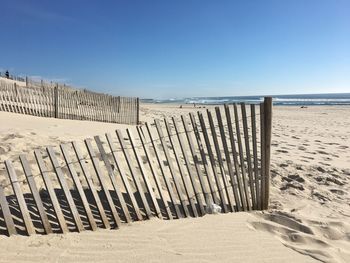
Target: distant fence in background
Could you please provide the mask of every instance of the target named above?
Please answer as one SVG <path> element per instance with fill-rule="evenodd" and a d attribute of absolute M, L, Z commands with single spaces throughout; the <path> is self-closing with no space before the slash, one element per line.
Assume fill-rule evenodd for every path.
<path fill-rule="evenodd" d="M 25 80 L 29 78 L 26 77 L 19 76 L 13 75 L 11 75 L 7 76 L 6 73 L 2 72 L 0 72 L 0 77 L 6 78 L 12 80 L 17 81 L 24 82 L 27 81 Z"/>
<path fill-rule="evenodd" d="M 10 112 L 33 115 L 43 117 L 50 117 L 64 119 L 84 120 L 128 124 L 139 124 L 139 99 L 132 97 L 113 96 L 105 94 L 84 90 L 77 89 L 63 85 L 44 82 L 37 82 L 25 78 L 23 83 L 10 83 L 0 79 L 0 110 Z"/>
<path fill-rule="evenodd" d="M 217 205 L 221 207 L 221 213 L 268 209 L 269 200 L 271 127 L 272 119 L 272 98 L 266 98 L 256 113 L 256 105 L 227 105 L 215 108 L 215 112 L 207 111 L 171 119 L 155 120 L 153 124 L 133 127 L 125 131 L 117 130 L 115 135 L 96 136 L 92 139 L 86 139 L 83 147 L 76 142 L 34 151 L 34 155 L 20 155 L 19 159 L 5 161 L 5 167 L 0 167 L 0 203 L 2 215 L 0 213 L 0 231 L 6 235 L 45 233 L 65 233 L 72 231 L 95 230 L 99 227 L 104 228 L 119 228 L 123 222 L 148 219 L 155 216 L 161 219 L 169 219 L 202 216 L 213 211 Z"/>

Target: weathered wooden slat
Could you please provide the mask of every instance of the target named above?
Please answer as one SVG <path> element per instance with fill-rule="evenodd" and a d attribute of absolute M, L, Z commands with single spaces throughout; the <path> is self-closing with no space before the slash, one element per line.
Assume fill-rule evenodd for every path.
<path fill-rule="evenodd" d="M 18 96 L 17 87 L 16 83 L 14 83 L 12 88 L 11 91 L 12 100 L 14 104 L 16 114 L 17 113 L 21 113 L 19 105 L 19 99 L 18 101 L 19 97 Z"/>
<path fill-rule="evenodd" d="M 124 138 L 120 130 L 116 130 L 116 132 L 120 145 L 130 172 L 135 184 L 136 188 L 139 193 L 141 200 L 142 203 L 145 209 L 146 214 L 148 218 L 152 218 L 152 213 L 146 198 L 145 193 L 140 182 L 140 179 L 133 165 L 131 160 L 132 160 L 130 155 L 126 148 L 125 141 L 124 143 Z"/>
<path fill-rule="evenodd" d="M 85 143 L 92 161 L 95 171 L 100 183 L 110 209 L 115 223 L 118 229 L 121 225 L 121 221 L 114 204 L 108 188 L 104 179 L 104 177 L 99 165 L 99 161 L 94 150 L 92 146 L 92 140 L 90 139 L 84 139 Z"/>
<path fill-rule="evenodd" d="M 81 168 L 87 183 L 89 187 L 97 207 L 102 222 L 104 227 L 106 228 L 110 228 L 110 224 L 103 208 L 100 198 L 92 180 L 92 178 L 88 168 L 85 162 L 87 160 L 85 160 L 81 151 L 76 142 L 72 142 L 72 145 Z"/>
<path fill-rule="evenodd" d="M 3 94 L 3 88 L 1 83 L 0 85 L 0 110 L 2 111 L 6 111 L 5 102 Z"/>
<path fill-rule="evenodd" d="M 69 119 L 71 118 L 70 113 L 70 104 L 69 93 L 67 89 L 65 88 L 64 87 L 64 91 L 65 105 L 65 109 L 66 113 L 65 115 L 65 119 Z"/>
<path fill-rule="evenodd" d="M 234 103 L 234 112 L 235 120 L 236 134 L 238 146 L 239 155 L 240 159 L 242 176 L 243 186 L 244 186 L 245 194 L 247 205 L 247 209 L 250 210 L 251 210 L 251 205 L 249 196 L 248 184 L 246 176 L 246 172 L 245 165 L 243 148 L 242 144 L 241 133 L 240 129 L 238 112 L 236 103 L 235 105 Z"/>
<path fill-rule="evenodd" d="M 110 121 L 111 123 L 115 122 L 115 108 L 114 106 L 115 98 L 114 96 L 110 96 Z"/>
<path fill-rule="evenodd" d="M 189 125 L 185 117 L 181 116 L 183 126 L 190 150 L 194 164 L 199 180 L 201 188 L 203 200 L 203 205 L 209 205 L 213 202 L 209 194 L 209 190 L 207 185 L 204 179 L 204 176 L 199 165 L 200 161 L 200 159 L 196 152 L 196 150 L 194 146 L 193 138 L 192 138 Z M 205 212 L 206 211 L 202 211 L 202 213 Z M 173 120 L 174 122 L 174 117 Z"/>
<path fill-rule="evenodd" d="M 54 117 L 56 118 L 60 118 L 59 107 L 59 96 L 58 85 L 56 84 L 54 88 Z"/>
<path fill-rule="evenodd" d="M 254 182 L 255 181 L 253 176 L 252 159 L 250 151 L 249 137 L 248 128 L 248 122 L 246 110 L 246 106 L 244 102 L 241 103 L 241 108 L 243 127 L 243 131 L 245 144 L 245 148 L 246 156 L 248 167 L 248 174 L 250 190 L 250 194 L 252 199 L 252 205 L 253 209 L 257 209 L 256 208 L 255 185 Z"/>
<path fill-rule="evenodd" d="M 30 216 L 21 188 L 17 177 L 16 172 L 11 161 L 6 159 L 5 163 L 6 169 L 16 198 L 18 202 L 20 212 L 28 235 L 36 234 L 35 233 L 35 229 Z"/>
<path fill-rule="evenodd" d="M 26 177 L 28 182 L 29 187 L 31 191 L 33 198 L 39 213 L 44 229 L 46 234 L 48 234 L 52 233 L 52 229 L 48 218 L 45 210 L 38 190 L 31 170 L 29 163 L 25 155 L 21 153 L 20 158 L 20 160 Z"/>
<path fill-rule="evenodd" d="M 182 218 L 183 217 L 182 213 L 180 209 L 180 204 L 177 203 L 176 197 L 174 192 L 169 178 L 166 174 L 164 165 L 160 157 L 160 153 L 158 149 L 157 150 L 157 145 L 156 145 L 149 127 L 148 123 L 146 123 L 147 132 L 151 142 L 156 158 L 166 186 L 172 203 L 175 210 L 176 215 L 178 218 Z"/>
<path fill-rule="evenodd" d="M 251 159 L 250 147 L 249 138 L 248 127 L 248 123 L 246 111 L 246 107 L 245 103 L 241 103 L 241 109 L 243 125 L 243 129 L 245 142 L 246 158 L 247 159 L 248 171 L 249 183 L 253 209 L 257 208 L 256 207 L 256 200 L 255 193 L 254 180 Z"/>
<path fill-rule="evenodd" d="M 34 103 L 35 113 L 36 116 L 41 116 L 39 106 L 38 99 L 36 95 L 35 89 L 34 87 L 31 91 L 32 98 Z"/>
<path fill-rule="evenodd" d="M 79 103 L 79 107 L 80 107 L 82 120 L 88 120 L 88 116 L 87 103 L 86 97 L 85 93 L 86 93 L 84 89 L 83 91 L 79 92 L 79 99 L 80 99 Z"/>
<path fill-rule="evenodd" d="M 223 147 L 227 166 L 228 166 L 228 170 L 231 181 L 231 185 L 232 187 L 235 200 L 236 206 L 237 211 L 241 211 L 241 208 L 239 196 L 237 186 L 237 179 L 234 175 L 234 172 L 231 160 L 231 156 L 229 152 L 228 146 L 223 123 L 221 115 L 220 108 L 219 107 L 215 107 L 216 113 L 217 118 L 219 127 L 220 135 Z"/>
<path fill-rule="evenodd" d="M 45 107 L 46 115 L 47 117 L 51 117 L 51 110 L 50 105 L 49 90 L 48 91 L 47 87 L 43 87 L 44 96 L 45 100 Z"/>
<path fill-rule="evenodd" d="M 198 217 L 198 213 L 195 201 L 195 196 L 190 196 L 192 195 L 190 183 L 187 176 L 186 175 L 183 166 L 181 165 L 180 156 L 175 147 L 172 137 L 171 129 L 169 124 L 167 120 L 165 118 L 164 121 L 166 128 L 168 136 L 171 146 L 172 150 L 173 150 L 176 161 L 180 174 L 180 176 L 184 185 L 185 190 L 187 198 L 189 201 L 194 217 Z M 186 205 L 186 209 L 184 211 L 186 217 L 189 216 L 188 210 Z"/>
<path fill-rule="evenodd" d="M 88 113 L 88 120 L 94 121 L 92 108 L 91 96 L 90 92 L 86 91 L 85 93 L 86 101 L 86 106 Z"/>
<path fill-rule="evenodd" d="M 48 116 L 53 117 L 54 117 L 54 89 L 51 87 L 46 87 L 48 93 L 49 105 L 49 111 L 50 115 Z"/>
<path fill-rule="evenodd" d="M 69 118 L 68 115 L 68 108 L 67 93 L 65 88 L 61 88 L 62 101 L 61 105 L 62 103 L 63 117 L 65 119 Z"/>
<path fill-rule="evenodd" d="M 2 85 L 3 85 L 0 81 L 0 111 L 5 111 L 4 105 L 4 101 L 2 93 L 3 93 L 3 90 Z"/>
<path fill-rule="evenodd" d="M 100 114 L 98 110 L 98 99 L 97 94 L 93 93 L 92 96 L 92 102 L 94 117 L 94 121 L 99 121 L 99 118 Z"/>
<path fill-rule="evenodd" d="M 155 123 L 156 129 L 158 133 L 159 138 L 168 165 L 170 173 L 174 183 L 176 191 L 178 195 L 183 210 L 184 212 L 187 207 L 187 205 L 183 197 L 181 189 L 181 184 L 178 178 L 175 173 L 175 169 L 173 165 L 168 147 L 163 134 L 162 128 L 160 125 L 159 120 L 156 119 L 154 123 Z"/>
<path fill-rule="evenodd" d="M 18 96 L 20 101 L 21 107 L 22 111 L 21 109 L 22 114 L 27 114 L 25 105 L 23 96 L 24 94 L 22 89 L 21 88 L 18 92 Z"/>
<path fill-rule="evenodd" d="M 102 159 L 105 165 L 111 181 L 114 189 L 121 205 L 127 224 L 128 223 L 132 222 L 131 218 L 127 205 L 124 199 L 123 194 L 119 188 L 111 165 L 107 155 L 102 144 L 102 142 L 100 136 L 94 136 L 94 138 L 98 147 Z"/>
<path fill-rule="evenodd" d="M 223 191 L 223 187 L 219 178 L 217 169 L 219 168 L 215 165 L 215 160 L 212 149 L 207 130 L 203 116 L 199 111 L 198 115 L 200 122 L 201 127 L 209 157 L 211 163 L 212 169 L 219 194 L 221 201 L 221 206 L 224 212 L 227 213 L 228 211 L 224 192 Z"/>
<path fill-rule="evenodd" d="M 16 230 L 15 226 L 10 210 L 9 205 L 6 198 L 3 187 L 0 184 L 0 204 L 2 211 L 8 234 L 10 236 L 17 234 L 17 230 Z"/>
<path fill-rule="evenodd" d="M 54 150 L 50 145 L 48 148 L 47 146 L 47 151 L 59 182 L 63 191 L 65 197 L 68 203 L 69 209 L 72 215 L 78 232 L 80 232 L 84 230 L 84 226 L 83 225 L 79 214 L 68 186 L 62 170 L 58 161 L 56 157 L 56 154 Z"/>
<path fill-rule="evenodd" d="M 83 94 L 84 102 L 85 102 L 84 106 L 86 115 L 86 119 L 88 120 L 92 120 L 90 106 L 90 101 L 89 96 L 86 90 L 85 90 Z"/>
<path fill-rule="evenodd" d="M 272 127 L 272 97 L 265 97 L 264 100 L 264 119 L 265 141 L 264 146 L 265 152 L 265 165 L 264 167 L 265 171 L 264 175 L 266 179 L 265 182 L 265 200 L 263 209 L 268 209 L 269 204 L 270 188 L 270 167 L 271 149 Z"/>
<path fill-rule="evenodd" d="M 241 208 L 245 211 L 247 210 L 247 207 L 245 193 L 243 184 L 242 179 L 240 173 L 238 157 L 238 154 L 236 148 L 235 139 L 232 125 L 233 125 L 229 106 L 225 104 L 224 107 L 225 107 L 225 111 L 227 126 L 228 128 L 230 141 L 232 154 L 233 158 L 233 164 L 234 164 L 237 181 L 239 192 L 241 204 Z"/>
<path fill-rule="evenodd" d="M 61 144 L 60 147 L 66 163 L 70 174 L 73 180 L 75 186 L 78 192 L 80 199 L 81 200 L 91 228 L 94 231 L 98 228 L 95 221 L 91 210 L 87 199 L 75 168 L 71 158 L 66 144 Z"/>
<path fill-rule="evenodd" d="M 204 205 L 201 196 L 201 191 L 198 186 L 195 176 L 192 169 L 188 155 L 187 151 L 186 153 L 185 143 L 176 121 L 173 117 L 172 120 L 176 133 L 180 147 L 185 163 L 186 168 L 189 175 L 190 180 L 195 196 L 194 196 L 197 202 L 199 209 L 200 215 L 204 216 L 205 212 Z"/>
<path fill-rule="evenodd" d="M 195 135 L 198 148 L 200 152 L 202 161 L 210 190 L 211 194 L 211 199 L 215 204 L 219 204 L 221 202 L 220 201 L 215 192 L 216 192 L 215 187 L 212 180 L 213 179 L 215 180 L 211 170 L 207 161 L 206 153 L 204 147 L 204 143 L 203 145 L 204 140 L 201 133 L 199 132 L 197 124 L 195 117 L 193 113 L 189 113 L 193 130 Z"/>
<path fill-rule="evenodd" d="M 140 122 L 140 105 L 139 98 L 137 98 L 136 105 L 136 124 L 139 124 Z"/>
<path fill-rule="evenodd" d="M 95 106 L 94 104 L 96 101 L 94 97 L 94 94 L 93 94 L 89 92 L 89 93 L 86 94 L 89 96 L 89 103 L 91 114 L 91 120 L 96 121 L 96 115 L 97 115 Z"/>
<path fill-rule="evenodd" d="M 260 131 L 261 141 L 261 209 L 264 209 L 266 197 L 265 198 L 266 190 L 266 185 L 265 166 L 265 153 L 266 155 L 265 148 L 265 127 L 264 114 L 265 116 L 264 109 L 264 104 L 262 103 L 260 103 L 260 125 L 261 133 Z"/>
<path fill-rule="evenodd" d="M 23 112 L 21 110 L 19 97 L 17 88 L 17 84 L 15 83 L 14 82 L 12 93 L 15 105 L 16 111 L 18 113 L 23 114 Z"/>
<path fill-rule="evenodd" d="M 214 122 L 210 111 L 207 108 L 207 114 L 210 128 L 215 150 L 216 150 L 216 154 L 222 179 L 224 184 L 225 191 L 228 199 L 228 203 L 231 211 L 234 212 L 235 210 L 234 201 L 232 197 L 231 191 L 229 191 L 229 187 L 226 176 L 226 172 L 224 166 L 224 164 L 222 159 L 221 152 L 218 141 L 217 134 L 215 128 Z"/>
<path fill-rule="evenodd" d="M 15 112 L 14 108 L 12 104 L 12 99 L 9 92 L 8 85 L 6 88 L 6 92 L 5 94 L 7 95 L 5 95 L 7 99 L 7 103 L 8 107 L 10 110 L 10 112 Z"/>
<path fill-rule="evenodd" d="M 15 82 L 14 84 L 14 88 L 16 103 L 19 111 L 19 113 L 24 114 L 25 114 L 21 98 L 21 92 L 19 92 L 18 88 Z"/>
<path fill-rule="evenodd" d="M 117 121 L 117 107 L 116 103 L 117 99 L 116 97 L 112 97 L 112 106 L 111 104 L 112 112 L 112 121 L 110 122 L 116 123 Z"/>
<path fill-rule="evenodd" d="M 158 192 L 163 203 L 169 220 L 172 220 L 173 218 L 171 211 L 168 205 L 166 197 L 165 192 L 162 187 L 161 183 L 157 174 L 156 173 L 156 168 L 155 168 L 151 159 L 150 150 L 148 146 L 148 141 L 147 143 L 145 137 L 140 127 L 138 125 L 137 128 L 138 134 L 142 144 L 145 155 L 147 159 L 147 162 L 149 166 L 158 190 Z"/>
<path fill-rule="evenodd" d="M 149 175 L 147 173 L 146 175 L 146 170 L 140 158 L 141 154 L 138 149 L 138 148 L 135 144 L 135 140 L 133 135 L 131 131 L 127 128 L 127 132 L 130 143 L 134 153 L 134 155 L 138 165 L 141 172 L 142 177 L 145 183 L 147 190 L 150 195 L 156 214 L 161 220 L 163 217 L 160 210 L 156 197 L 154 193 L 153 188 L 149 179 Z"/>
<path fill-rule="evenodd" d="M 260 180 L 258 164 L 257 142 L 257 138 L 256 119 L 255 106 L 256 105 L 252 104 L 250 105 L 251 111 L 251 128 L 252 126 L 251 133 L 252 139 L 253 157 L 255 181 L 255 189 L 256 201 L 256 205 L 255 209 L 261 209 L 261 205 Z"/>
<path fill-rule="evenodd" d="M 45 92 L 43 87 L 41 87 L 40 90 L 41 104 L 42 112 L 44 117 L 48 117 L 46 107 L 46 99 Z"/>
<path fill-rule="evenodd" d="M 73 101 L 73 104 L 75 108 L 74 109 L 74 119 L 79 120 L 83 119 L 82 116 L 83 118 L 82 108 L 80 107 L 81 99 L 80 97 L 81 91 L 77 91 L 77 89 L 74 93 L 74 97 L 75 97 Z"/>
<path fill-rule="evenodd" d="M 39 108 L 40 116 L 45 117 L 44 111 L 43 108 L 43 100 L 42 96 L 41 87 L 40 89 L 36 89 L 37 93 L 38 100 L 39 106 Z"/>
<path fill-rule="evenodd" d="M 57 220 L 62 232 L 66 233 L 69 231 L 63 214 L 56 195 L 51 181 L 50 176 L 42 156 L 41 152 L 37 149 L 33 151 L 38 164 L 38 166 L 42 175 L 45 185 L 56 215 Z"/>
<path fill-rule="evenodd" d="M 118 161 L 117 153 L 117 149 L 110 134 L 106 134 L 106 137 L 112 154 L 115 166 L 116 166 L 121 177 L 125 188 L 129 197 L 135 212 L 136 216 L 139 221 L 143 220 L 143 218 L 140 212 L 140 209 L 138 204 L 135 198 L 134 193 L 129 183 L 129 181 L 126 174 L 125 175 L 124 169 L 121 168 Z"/>

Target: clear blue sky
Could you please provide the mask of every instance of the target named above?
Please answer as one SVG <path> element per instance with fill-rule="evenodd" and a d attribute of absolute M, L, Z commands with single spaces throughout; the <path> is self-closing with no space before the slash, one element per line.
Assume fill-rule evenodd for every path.
<path fill-rule="evenodd" d="M 63 81 L 79 86 L 120 95 L 130 95 L 151 98 L 202 96 L 251 95 L 340 92 L 350 92 L 350 0 L 299 0 L 251 1 L 159 0 L 91 1 L 75 0 L 65 1 L 0 0 L 1 13 L 0 54 L 0 70 L 8 69 L 16 73 Z"/>

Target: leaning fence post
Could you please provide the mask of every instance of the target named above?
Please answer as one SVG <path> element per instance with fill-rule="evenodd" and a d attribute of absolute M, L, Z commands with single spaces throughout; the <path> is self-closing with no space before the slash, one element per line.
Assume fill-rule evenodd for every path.
<path fill-rule="evenodd" d="M 272 97 L 265 97 L 264 100 L 264 128 L 265 130 L 264 135 L 265 145 L 264 143 L 265 149 L 264 148 L 265 154 L 265 159 L 264 157 L 265 166 L 264 164 L 265 173 L 264 175 L 266 179 L 265 182 L 265 191 L 266 191 L 263 209 L 267 209 L 269 204 L 270 181 L 270 162 L 271 146 L 272 124 Z"/>
<path fill-rule="evenodd" d="M 56 86 L 54 88 L 54 97 L 55 113 L 55 118 L 59 118 L 59 107 L 58 92 L 58 84 L 56 84 Z"/>

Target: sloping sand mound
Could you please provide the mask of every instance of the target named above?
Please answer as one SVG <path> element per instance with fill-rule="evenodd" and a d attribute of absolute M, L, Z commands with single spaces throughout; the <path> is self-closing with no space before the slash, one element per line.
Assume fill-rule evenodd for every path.
<path fill-rule="evenodd" d="M 236 213 L 232 214 L 208 215 L 204 217 L 169 221 L 163 221 L 155 219 L 149 221 L 134 223 L 129 226 L 125 226 L 118 230 L 102 230 L 95 232 L 85 232 L 78 234 L 72 233 L 64 235 L 56 235 L 6 238 L 1 236 L 0 252 L 2 256 L 0 260 L 2 262 L 104 262 L 287 262 L 317 262 L 310 257 L 306 257 L 284 246 L 276 239 L 264 232 L 248 227 L 248 221 L 255 220 L 253 216 L 247 213 Z"/>
<path fill-rule="evenodd" d="M 88 232 L 77 234 L 6 238 L 0 235 L 0 262 L 43 261 L 63 262 L 82 261 L 123 262 L 127 260 L 135 261 L 176 262 L 181 261 L 256 262 L 350 262 L 350 129 L 350 107 L 325 107 L 302 109 L 295 107 L 274 107 L 271 165 L 271 203 L 269 212 L 260 213 L 207 216 L 203 218 L 168 221 L 152 220 L 123 227 L 119 230 Z M 34 148 L 50 145 L 57 145 L 61 142 L 83 139 L 95 135 L 113 131 L 122 126 L 113 124 L 50 119 L 0 112 L 0 161 L 12 158 L 23 152 L 31 152 Z M 177 105 L 143 105 L 140 120 L 177 116 L 198 110 L 185 105 L 181 110 Z"/>

